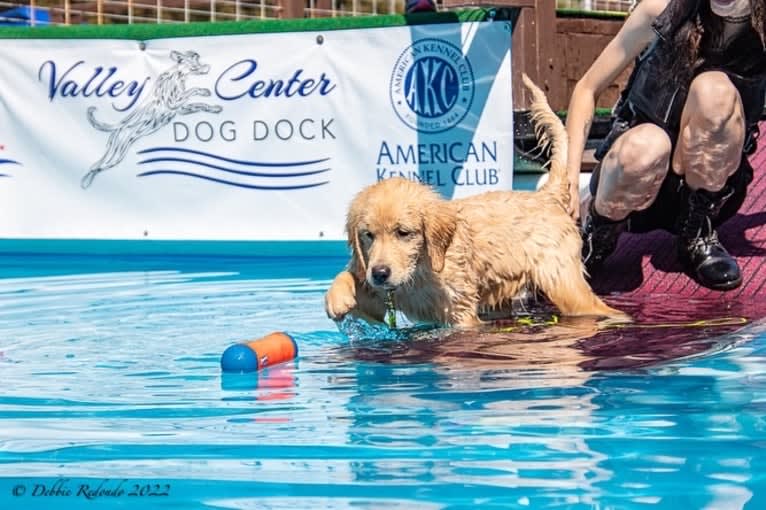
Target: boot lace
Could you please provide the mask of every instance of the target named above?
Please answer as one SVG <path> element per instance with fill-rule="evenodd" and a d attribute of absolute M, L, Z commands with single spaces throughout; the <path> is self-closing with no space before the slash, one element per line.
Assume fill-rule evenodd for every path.
<path fill-rule="evenodd" d="M 688 250 L 693 253 L 700 251 L 704 251 L 713 246 L 720 245 L 720 243 L 717 232 L 713 228 L 711 220 L 709 216 L 704 216 L 700 222 L 698 227 L 694 235 L 686 237 Z"/>

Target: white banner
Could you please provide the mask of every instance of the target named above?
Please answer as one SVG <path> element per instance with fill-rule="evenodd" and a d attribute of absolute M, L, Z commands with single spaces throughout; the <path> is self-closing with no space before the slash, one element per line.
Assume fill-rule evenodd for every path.
<path fill-rule="evenodd" d="M 174 38 L 143 42 L 119 40 L 3 40 L 0 50 L 0 237 L 13 238 L 276 240 L 342 239 L 347 204 L 361 187 L 398 174 L 432 184 L 449 198 L 511 187 L 513 156 L 510 41 L 510 24 L 503 22 L 474 22 L 370 29 Z"/>

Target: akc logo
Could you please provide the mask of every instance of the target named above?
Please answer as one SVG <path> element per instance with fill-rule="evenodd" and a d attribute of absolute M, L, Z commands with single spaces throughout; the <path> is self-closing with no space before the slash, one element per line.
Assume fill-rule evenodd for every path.
<path fill-rule="evenodd" d="M 464 57 L 461 49 L 447 41 L 429 38 L 419 40 L 405 50 L 396 61 L 390 82 L 390 96 L 393 108 L 400 119 L 411 128 L 421 132 L 434 133 L 442 132 L 455 126 L 466 116 L 471 107 L 475 88 L 473 71 L 469 61 Z"/>

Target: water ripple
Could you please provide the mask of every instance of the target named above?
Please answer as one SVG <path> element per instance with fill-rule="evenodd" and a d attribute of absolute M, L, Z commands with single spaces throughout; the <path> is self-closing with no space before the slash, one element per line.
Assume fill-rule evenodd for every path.
<path fill-rule="evenodd" d="M 722 304 L 691 303 L 621 302 L 640 319 L 636 327 L 590 331 L 584 322 L 561 320 L 555 328 L 539 325 L 551 316 L 544 308 L 524 324 L 506 324 L 503 331 L 387 333 L 361 328 L 349 339 L 323 315 L 323 295 L 337 266 L 328 263 L 308 278 L 272 260 L 267 269 L 237 269 L 241 261 L 200 260 L 192 264 L 115 265 L 112 271 L 24 274 L 0 280 L 0 371 L 4 380 L 0 403 L 0 505 L 7 509 L 12 488 L 21 483 L 51 486 L 63 478 L 74 487 L 116 481 L 166 483 L 173 489 L 163 504 L 186 508 L 378 508 L 637 507 L 647 504 L 669 509 L 683 498 L 692 508 L 715 507 L 722 501 L 745 501 L 746 494 L 766 493 L 766 361 L 766 326 L 756 319 L 765 308 L 755 303 L 728 303 L 727 316 L 744 317 L 749 324 L 683 326 L 691 319 L 715 319 Z M 273 330 L 290 331 L 300 346 L 300 358 L 256 374 L 223 376 L 218 365 L 220 353 L 231 343 L 261 336 Z M 117 506 L 125 500 L 109 500 L 103 504 Z"/>

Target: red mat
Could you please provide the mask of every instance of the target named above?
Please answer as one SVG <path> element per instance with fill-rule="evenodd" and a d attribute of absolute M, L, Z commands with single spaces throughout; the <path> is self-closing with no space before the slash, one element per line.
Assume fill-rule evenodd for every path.
<path fill-rule="evenodd" d="M 688 298 L 712 297 L 741 298 L 755 297 L 766 291 L 766 195 L 766 142 L 762 141 L 756 153 L 751 156 L 751 162 L 754 169 L 754 180 L 749 186 L 747 199 L 738 213 L 718 229 L 720 239 L 732 255 L 736 257 L 743 272 L 743 284 L 738 288 L 728 292 L 715 291 L 702 287 L 684 273 L 676 258 L 675 237 L 662 231 L 639 235 L 622 234 L 616 251 L 593 278 L 592 285 L 598 294 L 645 295 L 665 294 Z M 766 122 L 760 126 L 762 131 L 766 130 Z"/>

